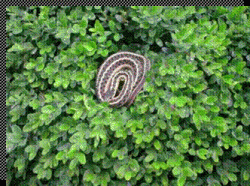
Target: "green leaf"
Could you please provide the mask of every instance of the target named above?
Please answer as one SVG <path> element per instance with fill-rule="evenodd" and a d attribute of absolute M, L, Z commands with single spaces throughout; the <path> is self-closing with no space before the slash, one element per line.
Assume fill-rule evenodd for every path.
<path fill-rule="evenodd" d="M 230 85 L 234 84 L 233 83 L 233 81 L 234 75 L 228 75 L 230 74 L 222 76 L 223 81 Z"/>
<path fill-rule="evenodd" d="M 221 109 L 217 106 L 213 106 L 215 105 L 211 106 L 210 110 L 213 112 L 219 112 L 220 110 Z"/>
<path fill-rule="evenodd" d="M 39 145 L 42 149 L 43 148 L 42 154 L 45 155 L 49 152 L 51 145 L 49 139 L 43 139 L 43 140 L 39 142 Z"/>
<path fill-rule="evenodd" d="M 119 33 L 115 33 L 114 38 L 115 41 L 119 41 L 120 40 L 120 36 Z"/>
<path fill-rule="evenodd" d="M 119 150 L 114 150 L 112 153 L 112 157 L 114 158 L 118 156 Z"/>
<path fill-rule="evenodd" d="M 109 23 L 110 30 L 114 31 L 115 29 L 115 22 L 112 20 L 110 20 Z"/>
<path fill-rule="evenodd" d="M 173 155 L 175 156 L 171 156 L 167 161 L 167 166 L 170 167 L 180 166 L 183 159 L 184 159 L 183 156 L 177 155 Z"/>
<path fill-rule="evenodd" d="M 37 66 L 37 62 L 34 60 L 30 60 L 30 62 L 29 62 L 25 65 L 26 69 L 30 70 L 31 69 L 35 68 Z"/>
<path fill-rule="evenodd" d="M 146 102 L 143 103 L 143 104 L 139 106 L 139 110 L 141 114 L 146 113 L 148 110 L 148 106 L 150 105 Z"/>
<path fill-rule="evenodd" d="M 204 84 L 199 84 L 195 85 L 193 89 L 195 93 L 198 93 L 206 89 L 208 87 Z"/>
<path fill-rule="evenodd" d="M 45 63 L 43 61 L 39 63 L 36 67 L 36 71 L 38 71 L 38 72 L 43 70 L 45 65 Z"/>
<path fill-rule="evenodd" d="M 157 15 L 161 14 L 161 13 L 164 8 L 165 7 L 159 6 L 152 6 L 150 12 L 151 15 Z"/>
<path fill-rule="evenodd" d="M 100 54 L 104 57 L 106 57 L 108 54 L 109 52 L 106 48 L 105 50 L 101 50 Z"/>
<path fill-rule="evenodd" d="M 96 176 L 94 176 L 96 175 L 92 173 L 88 170 L 87 169 L 84 173 L 83 179 L 86 181 L 93 181 Z"/>
<path fill-rule="evenodd" d="M 78 163 L 78 159 L 76 158 L 75 158 L 72 160 L 71 161 L 69 165 L 69 169 L 71 170 L 75 169 Z"/>
<path fill-rule="evenodd" d="M 85 17 L 83 17 L 82 20 L 81 19 L 79 26 L 80 24 L 81 29 L 86 29 L 88 25 L 88 19 Z"/>
<path fill-rule="evenodd" d="M 218 99 L 217 96 L 209 96 L 208 98 L 207 96 L 206 103 L 209 105 L 213 105 L 217 100 Z"/>
<path fill-rule="evenodd" d="M 19 156 L 19 158 L 15 161 L 14 166 L 14 167 L 18 168 L 18 171 L 20 171 L 24 169 L 25 167 L 25 158 L 23 156 Z"/>
<path fill-rule="evenodd" d="M 245 170 L 244 170 L 242 175 L 243 179 L 244 181 L 245 179 L 245 181 L 250 179 L 250 175 L 249 171 Z"/>
<path fill-rule="evenodd" d="M 153 154 L 149 154 L 149 156 L 148 154 L 144 160 L 145 162 L 149 162 L 153 160 L 154 159 L 154 155 Z"/>
<path fill-rule="evenodd" d="M 39 100 L 37 99 L 32 100 L 30 103 L 29 101 L 29 106 L 30 106 L 35 110 L 40 107 L 41 104 Z"/>
<path fill-rule="evenodd" d="M 79 120 L 81 117 L 83 113 L 83 110 L 79 110 L 75 112 L 73 116 L 74 121 L 75 120 Z"/>
<path fill-rule="evenodd" d="M 59 64 L 55 63 L 49 63 L 44 69 L 45 72 L 49 75 L 56 74 L 54 73 L 58 72 Z"/>
<path fill-rule="evenodd" d="M 29 42 L 25 42 L 27 43 L 21 43 L 23 44 L 17 43 L 15 43 L 9 50 L 8 48 L 8 52 L 19 52 L 28 51 L 34 49 L 34 46 Z"/>
<path fill-rule="evenodd" d="M 237 176 L 233 173 L 228 173 L 227 176 L 229 180 L 233 182 L 236 181 L 237 181 Z"/>
<path fill-rule="evenodd" d="M 85 154 L 81 153 L 77 153 L 76 157 L 77 157 L 79 162 L 82 164 L 86 164 L 86 159 Z"/>
<path fill-rule="evenodd" d="M 161 39 L 157 38 L 156 40 L 156 44 L 160 47 L 163 47 L 163 43 Z"/>
<path fill-rule="evenodd" d="M 63 131 L 67 131 L 70 127 L 71 126 L 67 123 L 65 123 L 61 124 L 58 128 L 59 128 L 59 130 Z"/>
<path fill-rule="evenodd" d="M 56 88 L 62 85 L 64 79 L 63 78 L 61 75 L 57 74 L 57 75 L 55 79 L 54 85 Z"/>
<path fill-rule="evenodd" d="M 92 32 L 95 32 L 101 34 L 101 35 L 104 34 L 104 29 L 102 25 L 99 20 L 96 20 L 95 22 L 95 26 L 94 24 L 95 28 L 92 28 L 88 29 Z"/>
<path fill-rule="evenodd" d="M 237 62 L 236 68 L 236 72 L 239 74 L 243 74 L 243 70 L 246 64 L 246 62 L 242 61 L 244 62 Z"/>
<path fill-rule="evenodd" d="M 183 175 L 182 175 L 178 177 L 177 181 L 177 185 L 180 186 L 184 186 L 184 185 L 186 181 L 186 177 Z"/>
<path fill-rule="evenodd" d="M 137 160 L 133 159 L 132 158 L 129 162 L 129 166 L 131 170 L 135 172 L 139 172 L 140 168 L 140 165 L 139 165 Z"/>
<path fill-rule="evenodd" d="M 163 120 L 159 120 L 158 119 L 157 124 L 162 130 L 166 129 L 167 126 L 165 121 Z"/>
<path fill-rule="evenodd" d="M 161 66 L 159 69 L 159 73 L 161 76 L 165 76 L 168 72 L 168 70 L 165 66 Z"/>
<path fill-rule="evenodd" d="M 128 171 L 126 172 L 125 173 L 125 178 L 128 182 L 130 180 L 132 176 L 132 172 Z"/>
<path fill-rule="evenodd" d="M 208 150 L 206 149 L 202 148 L 198 150 L 197 153 L 200 158 L 204 160 L 207 159 L 206 156 L 208 152 Z"/>
<path fill-rule="evenodd" d="M 182 171 L 182 168 L 178 166 L 177 166 L 173 168 L 172 171 L 173 175 L 176 176 L 180 175 Z"/>
<path fill-rule="evenodd" d="M 226 122 L 224 118 L 219 116 L 217 116 L 213 118 L 212 122 L 216 125 L 221 126 L 225 126 L 226 124 Z"/>
<path fill-rule="evenodd" d="M 56 158 L 58 160 L 63 160 L 65 158 L 66 154 L 64 151 L 61 151 L 57 153 Z"/>
<path fill-rule="evenodd" d="M 184 167 L 183 170 L 183 175 L 186 177 L 193 177 L 195 173 L 194 172 L 190 167 Z"/>
<path fill-rule="evenodd" d="M 79 32 L 81 28 L 79 24 L 74 24 L 72 28 L 72 33 L 79 33 Z"/>
<path fill-rule="evenodd" d="M 86 51 L 92 52 L 90 51 L 96 50 L 97 46 L 96 47 L 96 42 L 92 41 L 88 41 L 90 42 L 85 42 L 83 45 L 84 48 L 88 50 Z"/>
<path fill-rule="evenodd" d="M 54 106 L 50 105 L 45 105 L 47 106 L 42 107 L 41 111 L 43 112 L 41 113 L 50 114 L 52 113 L 55 112 L 56 108 Z"/>
<path fill-rule="evenodd" d="M 175 102 L 178 107 L 183 107 L 187 102 L 187 97 L 185 96 L 181 96 L 177 97 Z"/>
<path fill-rule="evenodd" d="M 158 150 L 162 149 L 161 148 L 161 144 L 157 139 L 154 143 L 154 147 Z"/>
<path fill-rule="evenodd" d="M 29 159 L 30 161 L 33 160 L 37 153 L 37 150 L 35 145 L 30 145 L 25 148 L 25 152 L 29 153 Z"/>

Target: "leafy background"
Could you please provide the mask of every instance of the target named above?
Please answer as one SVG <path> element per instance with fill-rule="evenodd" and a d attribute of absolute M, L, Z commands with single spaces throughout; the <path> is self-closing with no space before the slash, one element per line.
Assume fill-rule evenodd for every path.
<path fill-rule="evenodd" d="M 143 186 L 174 185 L 204 185 L 215 186 L 231 184 L 248 186 L 250 182 L 250 128 L 250 14 L 250 7 L 45 7 L 25 7 L 11 6 L 6 8 L 7 21 L 6 25 L 7 39 L 6 67 L 7 71 L 6 77 L 7 91 L 6 95 L 7 115 L 7 185 L 96 185 L 106 186 L 139 185 Z M 107 103 L 98 103 L 95 94 L 95 80 L 98 68 L 108 55 L 126 50 L 145 55 L 152 62 L 152 68 L 148 73 L 143 92 L 139 93 L 133 105 L 128 108 L 110 108 Z"/>

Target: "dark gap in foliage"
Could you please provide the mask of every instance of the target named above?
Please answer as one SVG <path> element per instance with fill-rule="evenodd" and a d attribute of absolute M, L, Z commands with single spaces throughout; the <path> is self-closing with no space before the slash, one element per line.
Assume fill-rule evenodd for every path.
<path fill-rule="evenodd" d="M 26 108 L 26 113 L 32 113 L 30 114 L 35 113 L 35 111 L 32 107 L 28 106 Z"/>
<path fill-rule="evenodd" d="M 36 10 L 36 16 L 39 17 L 40 12 L 40 8 L 38 7 Z"/>
<path fill-rule="evenodd" d="M 242 89 L 246 92 L 250 92 L 250 83 L 248 82 L 243 82 L 242 85 Z M 245 97 L 245 98 L 250 101 L 250 96 L 249 98 L 246 94 Z"/>
<path fill-rule="evenodd" d="M 155 52 L 158 53 L 160 52 L 162 48 L 160 47 L 154 42 L 151 46 L 150 44 L 150 50 Z"/>
<path fill-rule="evenodd" d="M 221 113 L 218 115 L 224 118 L 228 118 L 229 116 L 229 115 L 225 113 Z"/>
<path fill-rule="evenodd" d="M 117 97 L 120 93 L 124 85 L 125 81 L 121 79 L 119 82 L 117 91 L 116 92 L 115 97 Z"/>
<path fill-rule="evenodd" d="M 186 154 L 186 156 L 189 161 L 189 162 L 193 162 L 197 161 L 197 157 L 189 154 Z"/>
<path fill-rule="evenodd" d="M 139 38 L 135 39 L 134 37 L 134 33 L 133 32 L 125 31 L 127 32 L 123 32 L 123 38 L 118 41 L 117 44 L 119 46 L 125 45 L 130 46 L 132 43 L 135 47 L 136 45 L 134 44 L 141 45 L 143 44 L 143 41 L 140 39 Z"/>

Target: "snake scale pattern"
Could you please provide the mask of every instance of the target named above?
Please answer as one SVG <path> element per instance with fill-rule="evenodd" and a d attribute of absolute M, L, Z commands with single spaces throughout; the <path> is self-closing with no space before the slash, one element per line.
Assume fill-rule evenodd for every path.
<path fill-rule="evenodd" d="M 110 106 L 118 107 L 125 106 L 130 106 L 133 102 L 136 96 L 142 88 L 144 84 L 146 72 L 150 69 L 151 65 L 149 60 L 143 56 L 135 53 L 125 51 L 123 52 L 119 52 L 112 55 L 106 59 L 100 67 L 98 73 L 96 81 L 96 94 L 98 98 L 102 102 L 108 102 Z"/>

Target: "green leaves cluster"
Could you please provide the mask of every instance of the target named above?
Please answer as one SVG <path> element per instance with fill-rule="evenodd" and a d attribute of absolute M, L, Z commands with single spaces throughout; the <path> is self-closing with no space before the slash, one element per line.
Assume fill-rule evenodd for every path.
<path fill-rule="evenodd" d="M 76 7 L 36 6 L 30 7 L 8 6 L 6 10 L 6 48 L 6 85 L 7 127 L 6 131 L 7 171 L 7 185 L 18 183 L 22 185 L 85 185 L 89 186 L 158 185 L 176 185 L 181 186 L 198 185 L 249 185 L 250 177 L 250 163 L 249 159 L 250 147 L 249 135 L 250 115 L 250 37 L 250 9 L 246 7 L 136 7 L 102 7 L 96 6 Z M 143 90 L 137 96 L 133 104 L 128 108 L 110 108 L 107 103 L 98 103 L 95 93 L 95 83 L 98 67 L 112 53 L 127 50 L 145 55 L 151 62 L 151 68 L 147 75 Z"/>

